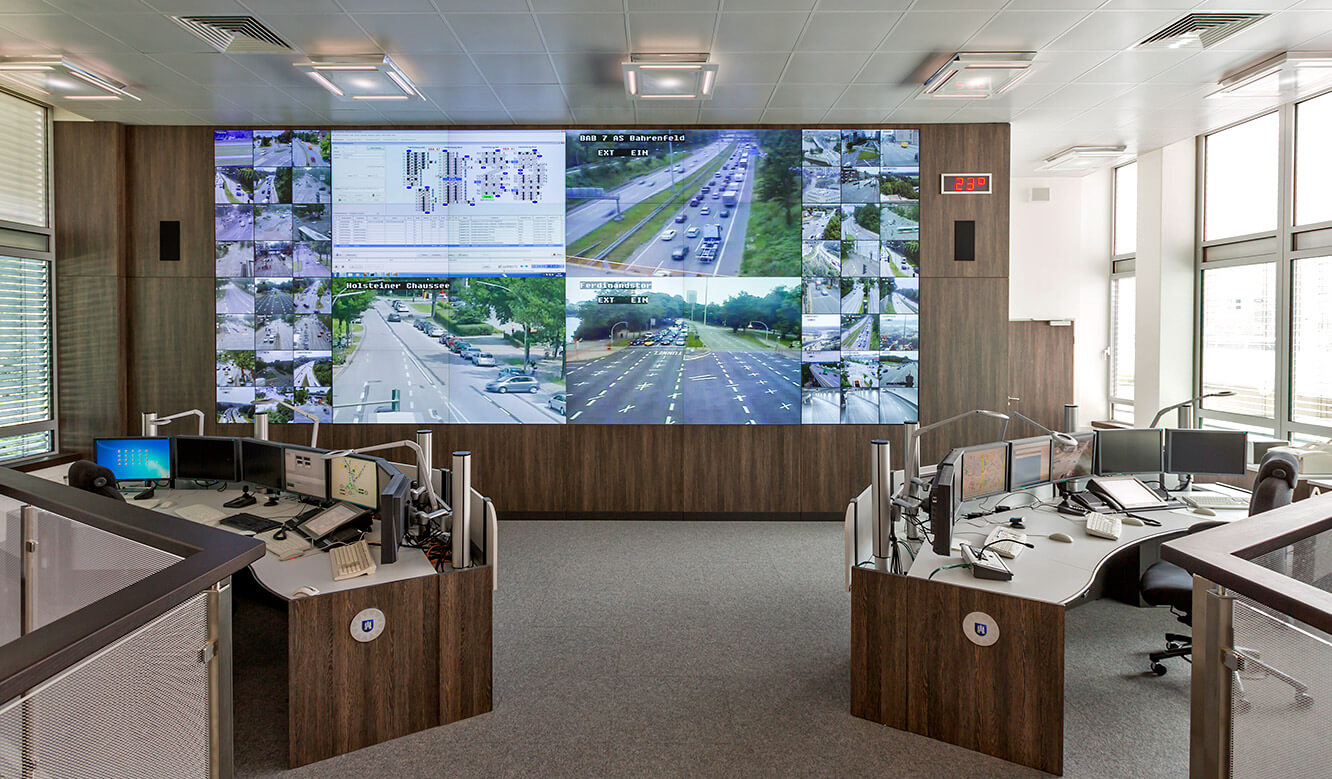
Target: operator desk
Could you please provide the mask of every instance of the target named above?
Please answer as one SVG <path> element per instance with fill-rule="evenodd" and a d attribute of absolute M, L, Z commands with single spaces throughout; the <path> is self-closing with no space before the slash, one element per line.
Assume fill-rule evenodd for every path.
<path fill-rule="evenodd" d="M 379 547 L 371 547 L 378 568 L 371 574 L 334 582 L 328 554 L 318 551 L 281 562 L 271 552 L 249 566 L 258 584 L 287 603 L 288 625 L 289 767 L 293 768 L 415 732 L 491 711 L 492 705 L 492 569 L 489 564 L 438 573 L 420 549 L 400 547 L 397 562 L 385 565 L 378 563 Z M 312 507 L 284 496 L 276 506 L 265 506 L 265 494 L 247 508 L 226 508 L 222 504 L 242 494 L 239 486 L 220 491 L 215 488 L 157 489 L 154 499 L 126 502 L 177 516 L 188 506 L 208 506 L 223 515 L 246 513 L 283 522 Z M 353 618 L 371 607 L 384 613 L 383 634 L 365 643 L 353 639 Z M 34 475 L 63 482 L 68 465 L 38 470 Z M 213 520 L 201 523 L 238 533 L 244 532 Z M 312 586 L 317 592 L 307 597 L 299 589 Z"/>
<path fill-rule="evenodd" d="M 944 568 L 962 562 L 958 552 L 942 558 L 924 543 L 904 576 L 896 576 L 862 565 L 852 569 L 851 714 L 1056 774 L 1062 774 L 1064 714 L 1064 610 L 1100 596 L 1104 573 L 1117 555 L 1184 534 L 1194 524 L 1208 520 L 1233 521 L 1247 516 L 1246 509 L 1217 510 L 1212 517 L 1182 509 L 1140 510 L 1133 513 L 1160 521 L 1161 527 L 1124 525 L 1119 540 L 1087 535 L 1083 519 L 1060 514 L 1052 508 L 1027 507 L 955 523 L 953 538 L 979 546 L 990 530 L 1014 517 L 1022 518 L 1031 548 L 1023 548 L 1017 559 L 1003 560 L 1015 575 L 1008 581 L 977 579 L 967 568 Z M 975 630 L 970 616 L 977 611 L 993 619 L 992 646 L 977 645 L 966 633 Z M 1047 535 L 1058 532 L 1072 537 L 1073 543 L 1051 541 Z M 1221 485 L 1207 487 L 1247 498 L 1247 493 Z"/>

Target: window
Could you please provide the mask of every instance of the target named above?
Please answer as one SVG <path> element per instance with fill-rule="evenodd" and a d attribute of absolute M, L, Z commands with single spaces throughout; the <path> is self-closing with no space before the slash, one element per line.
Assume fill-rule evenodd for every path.
<path fill-rule="evenodd" d="M 1203 240 L 1207 241 L 1271 231 L 1277 228 L 1279 113 L 1271 113 L 1207 136 L 1205 140 Z"/>
<path fill-rule="evenodd" d="M 1332 257 L 1323 256 L 1295 260 L 1293 264 L 1293 293 L 1291 367 L 1291 421 L 1332 426 L 1332 339 Z"/>
<path fill-rule="evenodd" d="M 48 227 L 48 171 L 47 116 L 45 107 L 0 91 L 0 161 L 0 220 L 41 228 Z"/>
<path fill-rule="evenodd" d="M 1137 163 L 1133 162 L 1114 169 L 1114 229 L 1112 253 L 1116 256 L 1128 255 L 1136 253 Z"/>
<path fill-rule="evenodd" d="M 1274 414 L 1276 358 L 1275 341 L 1276 263 L 1267 263 L 1207 269 L 1202 274 L 1202 393 L 1229 391 L 1236 393 L 1231 397 L 1209 398 L 1203 401 L 1205 409 L 1269 418 Z"/>
<path fill-rule="evenodd" d="M 1134 396 L 1135 326 L 1136 307 L 1135 302 L 1135 278 L 1130 275 L 1111 279 L 1111 294 L 1111 400 L 1131 404 Z"/>
<path fill-rule="evenodd" d="M 1295 225 L 1304 225 L 1332 221 L 1332 187 L 1328 184 L 1332 178 L 1332 145 L 1327 142 L 1332 133 L 1332 93 L 1297 104 L 1296 110 L 1295 161 Z"/>

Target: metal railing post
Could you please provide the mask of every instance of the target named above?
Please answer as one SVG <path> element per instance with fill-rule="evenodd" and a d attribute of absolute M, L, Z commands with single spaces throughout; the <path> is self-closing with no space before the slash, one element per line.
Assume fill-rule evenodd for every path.
<path fill-rule="evenodd" d="M 210 717 L 210 749 L 209 772 L 210 779 L 230 779 L 234 774 L 233 666 L 232 639 L 232 601 L 231 578 L 227 577 L 207 590 L 207 620 L 208 642 L 201 651 L 201 661 L 208 663 L 208 674 Z"/>
<path fill-rule="evenodd" d="M 1212 582 L 1195 575 L 1193 579 L 1193 625 L 1190 736 L 1190 779 L 1228 779 L 1231 774 L 1232 669 L 1226 664 L 1226 653 L 1233 648 L 1233 597 Z"/>
<path fill-rule="evenodd" d="M 38 542 L 37 532 L 38 510 L 35 506 L 26 504 L 21 507 L 20 514 L 21 548 L 20 584 L 21 598 L 20 635 L 26 635 L 36 629 L 37 600 Z M 20 707 L 21 749 L 21 776 L 25 779 L 33 779 L 38 771 L 35 760 L 34 728 L 32 703 L 26 691 Z"/>

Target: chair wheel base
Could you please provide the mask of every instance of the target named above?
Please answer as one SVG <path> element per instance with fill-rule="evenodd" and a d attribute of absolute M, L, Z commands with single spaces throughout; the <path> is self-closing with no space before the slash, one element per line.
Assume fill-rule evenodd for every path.
<path fill-rule="evenodd" d="M 1168 670 L 1166 666 L 1158 662 L 1153 662 L 1150 669 L 1158 677 L 1166 674 Z"/>

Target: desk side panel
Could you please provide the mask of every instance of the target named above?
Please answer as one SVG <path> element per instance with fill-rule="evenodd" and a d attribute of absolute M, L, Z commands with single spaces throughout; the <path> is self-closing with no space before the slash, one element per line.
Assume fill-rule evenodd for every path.
<path fill-rule="evenodd" d="M 852 573 L 851 663 L 850 667 L 851 715 L 900 729 L 907 728 L 907 624 L 911 614 L 906 608 L 907 589 L 904 585 L 905 578 L 865 568 L 853 568 Z"/>
<path fill-rule="evenodd" d="M 493 595 L 490 566 L 485 566 L 437 576 L 439 604 L 439 706 L 442 725 L 492 711 L 492 614 Z"/>
<path fill-rule="evenodd" d="M 289 603 L 289 765 L 293 768 L 402 736 L 440 724 L 439 676 L 439 604 L 437 576 L 426 576 L 294 600 Z M 386 616 L 385 630 L 377 639 L 363 644 L 351 638 L 350 620 L 364 608 L 379 608 Z"/>
<path fill-rule="evenodd" d="M 1064 659 L 1064 606 L 915 578 L 901 578 L 906 588 L 910 658 L 907 730 L 1055 774 L 1062 774 Z M 988 648 L 971 643 L 963 633 L 963 617 L 976 610 L 992 616 L 999 628 L 1000 640 Z"/>

